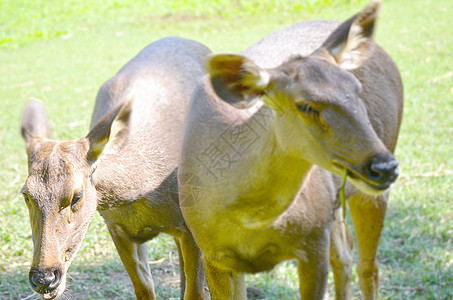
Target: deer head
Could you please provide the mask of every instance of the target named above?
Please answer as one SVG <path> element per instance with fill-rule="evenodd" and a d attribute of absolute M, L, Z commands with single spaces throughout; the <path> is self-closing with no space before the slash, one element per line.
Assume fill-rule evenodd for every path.
<path fill-rule="evenodd" d="M 55 141 L 50 139 L 50 126 L 41 102 L 37 100 L 31 99 L 25 108 L 22 121 L 22 135 L 25 140 L 28 159 L 28 176 L 22 190 L 29 213 L 34 247 L 33 260 L 29 275 L 29 280 L 33 289 L 45 299 L 52 299 L 63 293 L 66 285 L 66 272 L 80 246 L 89 224 L 97 208 L 96 190 L 91 180 L 97 161 L 102 155 L 116 150 L 126 143 L 128 130 L 127 125 L 133 102 L 129 101 L 113 110 L 96 124 L 91 130 L 86 137 L 71 141 Z"/>
<path fill-rule="evenodd" d="M 275 118 L 271 129 L 274 133 L 279 147 L 289 155 L 314 163 L 340 176 L 347 169 L 348 179 L 363 192 L 370 194 L 379 194 L 388 189 L 398 176 L 398 162 L 378 137 L 371 124 L 364 104 L 361 84 L 351 71 L 361 66 L 373 53 L 374 44 L 372 37 L 380 1 L 375 1 L 360 13 L 340 25 L 317 50 L 307 57 L 295 56 L 276 68 L 263 69 L 247 57 L 233 54 L 222 54 L 211 56 L 208 65 L 212 86 L 216 94 L 223 100 L 240 109 L 251 107 L 259 99 L 272 108 Z"/>

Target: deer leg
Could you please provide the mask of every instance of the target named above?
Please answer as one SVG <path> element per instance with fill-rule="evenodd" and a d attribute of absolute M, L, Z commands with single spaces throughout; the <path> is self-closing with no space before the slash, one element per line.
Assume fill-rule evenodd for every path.
<path fill-rule="evenodd" d="M 328 271 L 328 257 L 329 233 L 326 231 L 321 238 L 317 238 L 314 242 L 313 239 L 305 249 L 310 249 L 302 252 L 300 255 L 295 254 L 298 258 L 298 271 L 300 286 L 300 296 L 301 300 L 312 299 L 323 299 L 325 292 L 327 283 Z"/>
<path fill-rule="evenodd" d="M 236 272 L 224 270 L 219 268 L 206 259 L 203 259 L 203 264 L 210 293 L 211 299 L 216 300 L 243 300 L 247 299 L 245 284 L 244 274 Z"/>
<path fill-rule="evenodd" d="M 357 266 L 361 291 L 362 291 L 363 299 L 367 300 L 372 299 L 377 299 L 378 287 L 378 276 L 377 253 L 378 245 L 382 229 L 383 229 L 384 221 L 387 205 L 388 193 L 380 196 L 369 196 L 359 193 L 348 200 L 356 236 L 358 255 L 358 266 Z"/>
<path fill-rule="evenodd" d="M 181 290 L 181 295 L 184 295 L 184 300 L 200 299 L 204 299 L 204 273 L 199 249 L 192 237 L 188 232 L 187 234 L 183 234 L 180 238 L 175 238 L 175 240 L 178 239 L 177 243 L 180 256 L 180 264 L 182 260 L 181 272 L 185 274 L 181 276 L 181 280 L 185 279 L 184 290 Z M 181 283 L 181 288 L 183 285 Z"/>
<path fill-rule="evenodd" d="M 184 299 L 185 291 L 186 279 L 184 267 L 184 258 L 183 256 L 181 243 L 179 239 L 175 237 L 174 238 L 175 242 L 177 246 L 178 254 L 179 258 L 180 278 L 180 299 L 182 300 Z"/>
<path fill-rule="evenodd" d="M 350 299 L 351 295 L 351 286 L 352 274 L 353 258 L 352 254 L 353 250 L 353 236 L 348 226 L 344 221 L 342 213 L 342 209 L 340 206 L 335 212 L 334 220 L 331 226 L 330 237 L 330 263 L 334 274 L 335 292 L 336 299 Z"/>
<path fill-rule="evenodd" d="M 114 226 L 109 226 L 110 234 L 114 242 L 121 259 L 132 281 L 137 299 L 156 299 L 154 288 L 154 284 L 149 266 L 149 258 L 146 243 L 140 244 L 132 241 L 120 226 Z"/>

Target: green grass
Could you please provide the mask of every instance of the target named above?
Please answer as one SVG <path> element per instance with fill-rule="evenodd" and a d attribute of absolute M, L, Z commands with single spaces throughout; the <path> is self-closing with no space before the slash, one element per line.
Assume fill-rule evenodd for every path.
<path fill-rule="evenodd" d="M 101 27 L 107 27 L 117 24 L 136 27 L 143 26 L 146 22 L 154 20 L 164 21 L 175 17 L 193 18 L 220 17 L 225 20 L 239 16 L 245 17 L 263 14 L 290 14 L 315 11 L 333 4 L 354 3 L 361 2 L 361 0 L 319 0 L 297 1 L 293 0 L 287 1 L 263 0 L 221 0 L 211 1 L 208 5 L 205 1 L 195 0 L 168 0 L 164 1 L 154 0 L 114 0 L 89 2 L 85 0 L 72 0 L 68 1 L 50 0 L 6 0 L 0 2 L 0 17 L 2 30 L 0 34 L 0 47 L 19 47 L 36 41 L 59 37 L 64 38 L 70 37 L 74 32 L 89 31 Z"/>
<path fill-rule="evenodd" d="M 201 41 L 214 51 L 237 52 L 269 33 L 299 21 L 311 19 L 345 20 L 366 3 L 358 1 L 233 1 L 219 0 L 207 5 L 198 0 L 173 1 L 34 1 L 0 0 L 0 174 L 0 299 L 20 299 L 33 294 L 27 280 L 33 249 L 27 209 L 19 192 L 27 173 L 25 149 L 19 131 L 21 112 L 28 98 L 35 97 L 43 100 L 54 129 L 54 137 L 60 139 L 76 139 L 86 134 L 96 93 L 101 84 L 147 44 L 164 36 L 182 36 Z M 453 203 L 451 193 L 453 186 L 453 31 L 451 24 L 452 0 L 385 0 L 377 30 L 377 40 L 391 55 L 400 67 L 405 87 L 405 113 L 397 151 L 402 173 L 393 190 L 378 255 L 381 273 L 380 294 L 381 299 L 453 299 L 453 263 Z M 134 299 L 133 289 L 100 217 L 96 214 L 76 259 L 70 268 L 71 280 L 68 296 L 77 299 Z M 163 235 L 148 243 L 157 292 L 161 299 L 177 298 L 179 294 L 177 252 L 170 237 Z M 248 284 L 265 292 L 267 299 L 298 299 L 297 268 L 292 260 L 281 264 L 271 272 L 247 277 Z M 359 298 L 358 281 L 354 276 L 354 294 Z M 333 295 L 332 282 L 329 278 L 329 296 Z"/>

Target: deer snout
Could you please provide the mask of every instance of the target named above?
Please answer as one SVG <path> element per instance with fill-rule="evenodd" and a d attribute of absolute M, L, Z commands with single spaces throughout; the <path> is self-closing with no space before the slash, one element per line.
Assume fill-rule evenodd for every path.
<path fill-rule="evenodd" d="M 56 267 L 52 268 L 43 268 L 31 267 L 29 274 L 29 281 L 33 290 L 42 295 L 47 294 L 52 295 L 55 290 L 60 284 L 62 277 L 63 272 L 60 268 Z M 49 299 L 54 298 L 56 295 L 55 296 L 45 297 Z"/>
<path fill-rule="evenodd" d="M 366 165 L 365 173 L 369 180 L 371 180 L 379 186 L 387 187 L 396 180 L 399 174 L 398 162 L 390 152 L 378 154 L 372 157 Z"/>

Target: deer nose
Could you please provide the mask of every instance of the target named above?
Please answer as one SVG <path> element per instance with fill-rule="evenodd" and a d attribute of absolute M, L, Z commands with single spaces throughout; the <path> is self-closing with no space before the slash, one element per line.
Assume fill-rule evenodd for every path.
<path fill-rule="evenodd" d="M 397 178 L 399 174 L 398 162 L 393 155 L 389 152 L 385 153 L 381 153 L 372 157 L 366 165 L 365 173 L 368 178 L 373 181 L 380 185 L 388 185 L 394 182 Z"/>
<path fill-rule="evenodd" d="M 49 293 L 54 290 L 59 286 L 62 275 L 62 271 L 58 268 L 54 268 L 48 269 L 32 267 L 29 273 L 29 281 L 32 287 L 37 293 L 42 294 Z"/>

